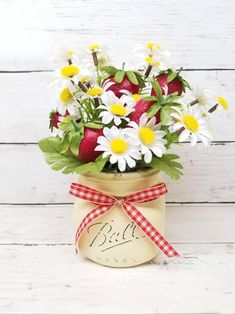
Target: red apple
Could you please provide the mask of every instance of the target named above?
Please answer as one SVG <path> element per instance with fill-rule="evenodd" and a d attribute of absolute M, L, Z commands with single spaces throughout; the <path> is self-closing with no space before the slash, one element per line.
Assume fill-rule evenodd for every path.
<path fill-rule="evenodd" d="M 107 91 L 113 91 L 113 92 L 116 96 L 120 98 L 123 94 L 120 90 L 126 90 L 130 92 L 132 94 L 138 94 L 139 92 L 140 86 L 138 85 L 136 85 L 131 82 L 130 81 L 127 76 L 124 76 L 124 77 L 121 83 L 117 83 L 114 79 L 114 77 L 109 77 L 109 78 L 104 80 L 102 84 L 102 86 L 103 86 L 109 82 L 114 82 L 114 84 L 107 88 Z"/>
<path fill-rule="evenodd" d="M 95 161 L 95 160 L 98 156 L 102 154 L 102 152 L 96 151 L 94 150 L 97 145 L 97 141 L 98 137 L 103 135 L 103 129 L 85 128 L 84 132 L 84 136 L 80 143 L 79 149 L 79 153 L 78 158 L 79 160 L 86 163 Z"/>
<path fill-rule="evenodd" d="M 149 109 L 154 103 L 153 101 L 146 101 L 142 99 L 141 99 L 136 103 L 135 107 L 135 111 L 132 112 L 130 118 L 130 120 L 136 122 L 138 125 L 141 116 L 142 114 L 147 112 Z M 156 118 L 156 123 L 159 123 L 160 121 L 160 111 L 158 111 L 155 116 Z"/>
<path fill-rule="evenodd" d="M 164 87 L 166 86 L 168 89 L 168 94 L 171 94 L 175 92 L 178 92 L 178 96 L 180 96 L 182 94 L 183 90 L 183 84 L 179 77 L 176 76 L 172 81 L 168 83 L 167 80 L 167 78 L 168 74 L 167 73 L 163 74 L 162 74 L 156 77 L 156 80 L 159 84 L 162 90 L 163 95 L 165 92 L 163 88 Z M 152 96 L 156 96 L 156 93 L 154 89 L 152 89 L 151 94 Z"/>

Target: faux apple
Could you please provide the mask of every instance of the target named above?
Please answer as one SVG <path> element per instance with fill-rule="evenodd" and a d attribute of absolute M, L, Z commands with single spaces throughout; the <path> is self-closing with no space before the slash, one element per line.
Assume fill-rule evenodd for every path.
<path fill-rule="evenodd" d="M 142 114 L 147 112 L 149 109 L 154 103 L 153 101 L 145 101 L 144 99 L 140 99 L 136 104 L 135 107 L 135 111 L 132 112 L 130 118 L 130 120 L 136 122 L 138 125 L 141 116 Z M 160 121 L 160 111 L 158 111 L 155 116 L 156 118 L 156 123 L 159 123 Z"/>
<path fill-rule="evenodd" d="M 110 77 L 104 80 L 102 85 L 103 87 L 107 84 L 110 83 L 114 83 L 105 90 L 110 91 L 112 91 L 116 96 L 120 98 L 124 93 L 120 91 L 122 90 L 126 90 L 130 92 L 132 94 L 137 94 L 139 93 L 140 85 L 138 84 L 136 85 L 131 82 L 126 75 L 122 78 L 124 79 L 119 83 L 115 81 L 114 76 L 110 76 Z"/>
<path fill-rule="evenodd" d="M 161 74 L 156 77 L 156 80 L 160 86 L 163 94 L 165 93 L 164 88 L 165 87 L 167 87 L 167 93 L 170 94 L 177 92 L 179 97 L 182 94 L 184 90 L 184 84 L 182 78 L 178 75 L 172 80 L 169 83 L 169 74 L 167 73 L 163 73 L 165 74 Z M 156 97 L 156 93 L 154 89 L 151 90 L 151 95 Z"/>
<path fill-rule="evenodd" d="M 98 156 L 102 154 L 102 152 L 96 151 L 95 152 L 95 148 L 97 145 L 97 141 L 98 137 L 103 135 L 103 129 L 87 128 L 85 128 L 84 131 L 84 136 L 80 143 L 78 159 L 85 163 L 91 162 L 95 161 L 95 160 Z"/>

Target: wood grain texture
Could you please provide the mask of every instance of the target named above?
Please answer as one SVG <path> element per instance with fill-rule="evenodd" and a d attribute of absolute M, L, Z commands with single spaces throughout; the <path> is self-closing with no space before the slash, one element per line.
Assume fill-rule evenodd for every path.
<path fill-rule="evenodd" d="M 1 287 L 0 314 L 29 314 L 33 313 L 74 314 L 80 313 L 85 314 L 144 314 L 167 313 L 231 313 L 235 312 L 234 291 L 235 272 L 234 267 L 235 251 L 233 245 L 229 244 L 182 244 L 178 246 L 182 254 L 181 258 L 171 260 L 160 257 L 154 263 L 127 269 L 114 269 L 100 266 L 86 260 L 80 256 L 76 256 L 73 247 L 69 246 L 1 246 L 0 265 Z"/>
<path fill-rule="evenodd" d="M 41 153 L 36 145 L 0 145 L 0 152 L 1 159 L 0 168 L 1 178 L 3 183 L 0 193 L 0 203 L 57 203 L 72 202 L 73 198 L 68 194 L 69 186 L 72 181 L 77 179 L 77 175 L 64 175 L 60 173 L 52 171 L 50 167 L 46 164 Z M 181 161 L 185 167 L 183 178 L 178 182 L 173 182 L 167 178 L 166 181 L 169 191 L 167 198 L 167 202 L 235 202 L 235 196 L 234 192 L 235 184 L 235 178 L 234 174 L 235 166 L 234 162 L 235 150 L 235 143 L 228 143 L 225 145 L 212 145 L 208 150 L 201 146 L 189 150 L 189 144 L 182 144 L 182 146 L 176 146 L 173 152 L 181 156 Z"/>
<path fill-rule="evenodd" d="M 19 70 L 52 69 L 47 57 L 58 50 L 59 46 L 66 45 L 72 48 L 80 47 L 85 48 L 88 43 L 99 42 L 112 47 L 111 51 L 118 60 L 131 61 L 132 57 L 129 53 L 135 44 L 144 43 L 155 40 L 168 48 L 173 53 L 173 63 L 178 66 L 183 66 L 189 68 L 235 68 L 235 61 L 233 57 L 235 53 L 234 35 L 235 31 L 234 10 L 235 5 L 233 0 L 211 0 L 207 1 L 199 0 L 195 2 L 184 0 L 180 1 L 170 0 L 166 2 L 162 1 L 148 0 L 144 1 L 136 0 L 134 5 L 132 1 L 120 0 L 114 2 L 107 0 L 96 1 L 92 0 L 65 0 L 59 1 L 51 0 L 21 1 L 14 0 L 1 2 L 1 17 L 2 25 L 1 36 L 5 44 L 1 46 L 0 57 L 0 70 Z M 24 15 L 17 14 L 24 7 Z M 8 33 L 4 32 L 7 27 Z M 11 19 L 6 18 L 11 15 Z"/>
<path fill-rule="evenodd" d="M 21 205 L 0 205 L 0 245 L 31 245 L 35 246 L 42 245 L 74 245 L 74 236 L 76 225 L 73 229 L 73 223 L 72 219 L 73 213 L 73 205 L 49 205 L 45 206 Z M 167 204 L 166 235 L 168 240 L 177 244 L 184 243 L 235 243 L 234 214 L 235 208 L 234 204 L 227 205 L 217 204 L 203 204 L 198 205 L 194 204 Z"/>
<path fill-rule="evenodd" d="M 2 103 L 5 104 L 1 109 L 0 142 L 25 142 L 36 142 L 43 137 L 49 135 L 48 127 L 49 121 L 49 113 L 51 109 L 56 107 L 58 93 L 50 87 L 53 77 L 52 73 L 27 73 L 23 74 L 0 74 L 0 80 Z M 208 88 L 212 90 L 219 95 L 224 95 L 228 100 L 231 105 L 231 108 L 227 114 L 221 116 L 221 112 L 215 114 L 212 125 L 213 132 L 215 141 L 231 141 L 235 140 L 235 112 L 232 107 L 235 102 L 234 92 L 235 80 L 235 71 L 201 71 L 199 72 L 188 72 L 184 73 L 186 78 L 193 84 Z"/>
<path fill-rule="evenodd" d="M 55 102 L 56 96 L 49 88 L 51 73 L 45 72 L 58 66 L 47 59 L 62 46 L 83 50 L 90 43 L 98 42 L 109 46 L 117 62 L 121 60 L 132 61 L 131 50 L 135 44 L 144 44 L 149 41 L 157 41 L 172 52 L 172 62 L 174 66 L 205 71 L 190 71 L 185 73 L 188 79 L 198 85 L 211 89 L 227 98 L 233 108 L 234 101 L 235 71 L 235 20 L 234 16 L 235 2 L 231 0 L 188 1 L 124 0 L 111 1 L 107 0 L 20 0 L 2 0 L 0 4 L 0 35 L 1 39 L 0 60 L 1 111 L 0 132 L 0 174 L 1 178 L 0 203 L 52 203 L 52 205 L 0 205 L 0 314 L 156 314 L 235 313 L 235 231 L 234 227 L 235 199 L 235 136 L 235 113 L 232 108 L 226 117 L 217 116 L 215 120 L 214 144 L 209 151 L 199 148 L 191 149 L 188 144 L 176 148 L 175 152 L 180 154 L 185 165 L 185 177 L 178 183 L 167 182 L 169 191 L 167 200 L 177 204 L 167 204 L 167 237 L 181 253 L 181 258 L 168 259 L 161 255 L 151 263 L 131 269 L 113 269 L 99 266 L 75 254 L 73 243 L 74 231 L 72 219 L 72 206 L 54 203 L 73 203 L 73 198 L 68 195 L 69 185 L 77 176 L 66 176 L 52 171 L 45 163 L 42 155 L 36 145 L 23 145 L 19 143 L 34 143 L 47 134 L 49 111 Z M 204 204 L 207 202 L 227 203 L 225 204 Z M 195 204 L 180 204 L 180 202 L 195 202 Z"/>

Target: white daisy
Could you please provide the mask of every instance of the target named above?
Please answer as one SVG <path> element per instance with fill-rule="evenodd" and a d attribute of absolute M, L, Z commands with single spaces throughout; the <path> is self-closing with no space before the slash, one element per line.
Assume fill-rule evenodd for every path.
<path fill-rule="evenodd" d="M 145 47 L 141 46 L 138 46 L 133 49 L 133 53 L 137 56 L 146 56 L 150 55 L 152 56 L 156 56 L 162 59 L 165 59 L 170 57 L 170 52 L 162 48 L 159 44 L 155 43 L 151 42 L 153 43 L 147 43 Z"/>
<path fill-rule="evenodd" d="M 154 69 L 158 71 L 167 70 L 168 67 L 167 66 L 162 59 L 162 58 L 159 57 L 154 55 L 148 55 L 148 56 L 144 58 L 145 63 L 144 65 L 146 69 L 149 66 L 151 66 L 153 70 L 154 70 Z"/>
<path fill-rule="evenodd" d="M 206 123 L 207 121 L 202 112 L 199 108 L 194 106 L 192 108 L 191 106 L 187 107 L 186 105 L 182 105 L 182 112 L 178 107 L 174 108 L 175 112 L 171 113 L 171 117 L 174 119 L 174 123 L 169 128 L 170 132 L 174 132 L 178 131 L 182 128 L 182 131 L 179 136 L 179 142 L 184 142 L 182 141 L 190 140 L 192 146 L 194 146 L 198 141 L 202 141 L 205 146 L 209 144 L 212 139 L 211 133 L 209 131 L 208 127 Z"/>
<path fill-rule="evenodd" d="M 112 91 L 108 91 L 101 96 L 102 102 L 102 106 L 101 104 L 98 108 L 103 110 L 100 114 L 101 119 L 102 117 L 102 122 L 105 124 L 109 124 L 110 122 L 114 120 L 114 124 L 118 126 L 119 125 L 121 124 L 122 120 L 129 122 L 129 120 L 128 116 L 134 109 L 135 102 L 133 98 L 129 96 L 125 95 L 122 95 L 121 98 L 116 97 L 114 93 Z"/>
<path fill-rule="evenodd" d="M 218 96 L 216 97 L 217 103 L 220 109 L 227 111 L 229 107 L 227 100 L 221 96 Z"/>
<path fill-rule="evenodd" d="M 76 111 L 74 100 L 75 100 L 73 94 L 73 88 L 71 85 L 71 89 L 69 84 L 67 84 L 60 90 L 59 95 L 59 104 L 57 108 L 59 114 L 64 115 L 66 114 L 66 110 L 70 115 L 74 115 Z"/>
<path fill-rule="evenodd" d="M 72 65 L 68 65 L 61 67 L 61 68 L 54 71 L 53 74 L 54 79 L 51 85 L 53 85 L 51 86 L 57 88 L 60 86 L 66 84 L 72 80 L 75 81 L 78 77 L 79 72 L 80 74 L 81 69 L 77 65 L 71 64 Z"/>
<path fill-rule="evenodd" d="M 76 51 L 68 48 L 66 47 L 62 47 L 60 48 L 58 53 L 50 58 L 53 61 L 64 62 L 62 63 L 72 61 L 72 63 L 77 62 L 78 58 Z"/>
<path fill-rule="evenodd" d="M 132 127 L 128 132 L 129 136 L 132 137 L 134 142 L 137 143 L 140 148 L 141 154 L 144 155 L 144 161 L 147 163 L 151 162 L 153 154 L 161 158 L 166 151 L 165 144 L 168 142 L 163 138 L 166 134 L 165 132 L 160 130 L 161 124 L 156 124 L 156 118 L 154 117 L 149 120 L 145 112 L 140 119 L 139 124 L 133 121 L 128 124 Z"/>
<path fill-rule="evenodd" d="M 144 70 L 146 71 L 149 67 L 150 65 L 151 73 L 152 74 L 156 74 L 156 72 L 158 72 L 162 70 L 165 70 L 170 67 L 169 63 L 169 59 L 170 55 L 168 51 L 161 48 L 159 44 L 155 43 L 149 43 L 144 47 L 136 47 L 133 51 L 135 57 L 142 63 L 144 62 Z M 141 65 L 138 66 L 142 67 Z"/>
<path fill-rule="evenodd" d="M 207 113 L 210 106 L 214 104 L 216 101 L 216 100 L 212 92 L 208 89 L 203 89 L 198 87 L 194 87 L 191 92 L 195 100 L 195 106 L 196 104 L 203 112 Z M 192 102 L 193 104 L 194 102 L 194 101 Z"/>
<path fill-rule="evenodd" d="M 135 104 L 143 97 L 139 94 L 132 94 L 130 91 L 126 90 L 122 89 L 124 90 L 120 90 L 120 92 L 127 96 L 130 96 L 128 97 L 132 98 L 130 101 L 132 101 L 132 99 L 133 99 L 134 104 Z"/>
<path fill-rule="evenodd" d="M 140 153 L 138 147 L 132 140 L 128 135 L 129 130 L 125 129 L 118 129 L 115 125 L 110 129 L 105 127 L 103 131 L 104 135 L 99 137 L 97 141 L 99 145 L 94 149 L 97 151 L 103 151 L 103 157 L 107 157 L 110 156 L 109 162 L 112 164 L 118 163 L 118 167 L 121 172 L 126 171 L 126 165 L 131 168 L 134 168 L 136 164 L 136 160 L 140 160 Z"/>

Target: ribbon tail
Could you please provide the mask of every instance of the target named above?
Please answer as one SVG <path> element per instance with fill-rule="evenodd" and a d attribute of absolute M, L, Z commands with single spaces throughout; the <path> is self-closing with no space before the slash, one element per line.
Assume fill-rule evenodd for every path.
<path fill-rule="evenodd" d="M 157 230 L 137 209 L 137 208 L 130 203 L 125 201 L 121 203 L 123 209 L 126 213 L 137 225 L 148 237 L 150 239 L 155 243 L 166 256 L 170 257 L 174 257 L 179 256 L 179 254 L 170 244 Z"/>
<path fill-rule="evenodd" d="M 85 216 L 78 228 L 75 235 L 75 247 L 76 255 L 78 252 L 78 242 L 82 233 L 86 227 L 88 225 L 94 220 L 100 216 L 104 214 L 111 209 L 114 204 L 110 204 L 112 205 L 99 205 L 97 206 Z"/>

